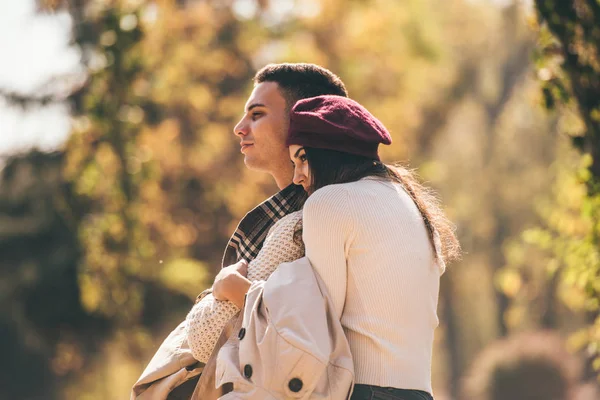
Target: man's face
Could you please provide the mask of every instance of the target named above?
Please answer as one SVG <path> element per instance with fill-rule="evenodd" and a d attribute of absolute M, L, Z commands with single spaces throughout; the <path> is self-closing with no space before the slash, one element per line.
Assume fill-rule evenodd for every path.
<path fill-rule="evenodd" d="M 289 116 L 286 110 L 286 101 L 279 91 L 277 82 L 264 82 L 255 86 L 245 106 L 245 113 L 234 129 L 234 134 L 240 138 L 241 151 L 245 156 L 245 163 L 249 168 L 268 172 L 275 175 L 282 165 L 289 166 L 289 157 L 285 142 L 289 125 Z"/>

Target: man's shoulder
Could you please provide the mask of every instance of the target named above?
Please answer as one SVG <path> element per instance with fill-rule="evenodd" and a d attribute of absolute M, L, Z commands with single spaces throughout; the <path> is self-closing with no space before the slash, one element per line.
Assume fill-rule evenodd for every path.
<path fill-rule="evenodd" d="M 302 219 L 302 210 L 298 210 L 300 211 L 295 211 L 290 213 L 283 217 L 278 221 L 274 224 L 273 229 L 278 226 L 282 226 L 293 225 L 295 224 Z"/>

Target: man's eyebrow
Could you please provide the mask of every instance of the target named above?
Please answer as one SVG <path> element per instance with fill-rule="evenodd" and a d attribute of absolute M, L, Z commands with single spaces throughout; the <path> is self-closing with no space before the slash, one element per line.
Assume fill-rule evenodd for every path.
<path fill-rule="evenodd" d="M 245 112 L 249 112 L 253 109 L 257 107 L 267 107 L 264 104 L 260 103 L 254 103 L 247 107 L 247 111 Z"/>
<path fill-rule="evenodd" d="M 294 158 L 298 158 L 299 152 L 300 154 L 300 151 L 304 150 L 304 147 L 302 147 L 298 149 L 295 153 L 293 157 Z"/>

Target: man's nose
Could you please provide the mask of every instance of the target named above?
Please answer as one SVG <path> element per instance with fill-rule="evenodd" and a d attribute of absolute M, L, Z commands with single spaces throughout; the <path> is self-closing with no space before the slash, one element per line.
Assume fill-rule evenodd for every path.
<path fill-rule="evenodd" d="M 242 118 L 237 124 L 234 128 L 234 135 L 241 137 L 246 136 L 248 133 L 248 125 L 245 121 L 245 118 Z"/>

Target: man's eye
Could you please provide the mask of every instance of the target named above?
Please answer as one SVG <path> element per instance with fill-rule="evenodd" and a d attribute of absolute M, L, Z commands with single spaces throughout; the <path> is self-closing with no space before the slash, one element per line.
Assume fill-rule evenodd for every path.
<path fill-rule="evenodd" d="M 253 112 L 252 115 L 252 120 L 255 120 L 259 118 L 263 113 L 259 112 Z"/>

